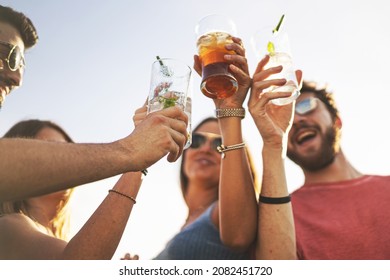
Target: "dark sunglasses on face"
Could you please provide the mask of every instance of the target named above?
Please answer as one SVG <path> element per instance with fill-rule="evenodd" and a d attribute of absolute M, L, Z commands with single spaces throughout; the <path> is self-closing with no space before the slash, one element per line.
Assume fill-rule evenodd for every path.
<path fill-rule="evenodd" d="M 295 108 L 295 112 L 300 115 L 305 115 L 313 111 L 317 108 L 319 100 L 315 97 L 310 97 L 308 98 L 303 100 L 297 103 L 296 104 Z"/>
<path fill-rule="evenodd" d="M 220 137 L 210 137 L 202 134 L 196 133 L 195 132 L 192 136 L 192 143 L 190 147 L 190 148 L 195 149 L 200 147 L 206 143 L 206 141 L 211 141 L 210 145 L 213 150 L 218 151 L 217 148 L 219 146 L 222 144 L 222 138 Z"/>
<path fill-rule="evenodd" d="M 3 46 L 7 47 L 7 51 L 3 51 L 4 48 L 0 48 L 0 69 L 4 68 L 5 61 L 7 63 L 8 67 L 11 71 L 16 71 L 21 68 L 25 68 L 25 62 L 23 54 L 20 49 L 19 46 L 10 44 L 9 43 L 0 41 L 0 45 Z"/>

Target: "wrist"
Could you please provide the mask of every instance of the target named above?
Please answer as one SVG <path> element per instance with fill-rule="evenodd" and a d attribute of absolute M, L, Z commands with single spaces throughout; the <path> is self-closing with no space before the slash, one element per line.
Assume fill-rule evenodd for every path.
<path fill-rule="evenodd" d="M 271 144 L 273 145 L 265 144 L 263 145 L 262 154 L 263 158 L 282 159 L 284 159 L 286 155 L 286 149 L 284 149 L 283 145 L 279 145 Z"/>
<path fill-rule="evenodd" d="M 263 138 L 263 149 L 278 151 L 287 149 L 287 142 L 288 140 L 287 135 L 274 134 L 273 136 L 265 138 Z"/>
<path fill-rule="evenodd" d="M 138 168 L 135 164 L 134 166 L 135 159 L 137 159 L 137 155 L 134 155 L 134 149 L 132 149 L 133 145 L 130 140 L 129 138 L 124 138 L 108 144 L 112 146 L 112 152 L 111 154 L 115 157 L 115 161 L 117 165 L 120 170 L 118 174 L 127 172 L 132 171 L 138 171 L 142 168 Z"/>

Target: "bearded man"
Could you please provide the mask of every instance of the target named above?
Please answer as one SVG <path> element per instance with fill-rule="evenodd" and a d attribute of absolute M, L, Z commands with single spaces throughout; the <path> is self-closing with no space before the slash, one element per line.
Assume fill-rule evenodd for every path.
<path fill-rule="evenodd" d="M 288 138 L 288 147 L 287 156 L 294 162 L 301 167 L 305 177 L 304 185 L 291 194 L 297 244 L 297 258 L 302 259 L 350 259 L 390 259 L 390 176 L 365 175 L 356 170 L 346 158 L 340 146 L 340 139 L 342 122 L 332 94 L 325 88 L 319 89 L 315 83 L 304 82 L 301 90 L 301 94 L 296 102 L 294 119 Z"/>

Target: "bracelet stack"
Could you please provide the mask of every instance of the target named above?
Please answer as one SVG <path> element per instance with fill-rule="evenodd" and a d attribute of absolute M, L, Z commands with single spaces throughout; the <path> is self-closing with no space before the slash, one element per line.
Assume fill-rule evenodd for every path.
<path fill-rule="evenodd" d="M 243 108 L 224 108 L 220 109 L 216 109 L 215 111 L 216 115 L 217 118 L 232 117 L 236 117 L 245 118 L 245 109 Z"/>

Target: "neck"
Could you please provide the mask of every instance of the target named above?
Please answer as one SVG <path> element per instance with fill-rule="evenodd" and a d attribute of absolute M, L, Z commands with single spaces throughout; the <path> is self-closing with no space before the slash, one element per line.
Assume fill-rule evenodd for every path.
<path fill-rule="evenodd" d="M 55 217 L 57 209 L 57 203 L 49 203 L 47 200 L 43 201 L 38 197 L 36 198 L 29 199 L 28 204 L 28 210 L 29 214 L 32 219 L 50 230 L 52 230 L 52 225 L 51 220 Z"/>
<path fill-rule="evenodd" d="M 187 223 L 194 220 L 200 215 L 214 202 L 218 200 L 218 186 L 208 186 L 201 182 L 189 182 L 187 192 L 185 195 L 185 199 L 189 210 L 187 219 Z"/>
<path fill-rule="evenodd" d="M 342 181 L 354 179 L 362 176 L 362 174 L 353 167 L 346 158 L 343 153 L 341 149 L 340 149 L 339 153 L 337 153 L 333 162 L 329 165 L 322 169 L 317 171 L 313 171 L 303 170 L 305 177 L 305 184 L 325 183 L 329 183 Z"/>

